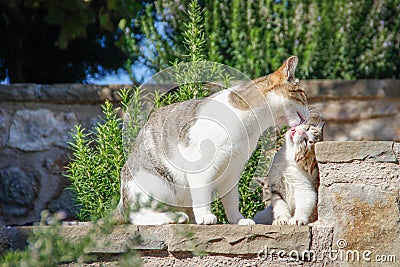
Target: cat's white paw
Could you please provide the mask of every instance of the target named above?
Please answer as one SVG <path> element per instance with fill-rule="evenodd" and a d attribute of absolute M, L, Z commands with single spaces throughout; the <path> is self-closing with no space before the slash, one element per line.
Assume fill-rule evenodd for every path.
<path fill-rule="evenodd" d="M 213 214 L 206 214 L 202 216 L 200 220 L 199 219 L 198 221 L 196 217 L 196 222 L 198 224 L 208 225 L 215 224 L 217 223 L 217 217 Z"/>
<path fill-rule="evenodd" d="M 280 219 L 275 219 L 272 223 L 272 225 L 287 225 L 288 223 L 288 218 L 278 218 Z"/>
<path fill-rule="evenodd" d="M 288 224 L 291 225 L 306 225 L 308 224 L 308 220 L 306 219 L 299 218 L 293 217 L 289 219 Z"/>
<path fill-rule="evenodd" d="M 241 219 L 238 221 L 238 225 L 255 225 L 255 222 L 251 219 Z"/>

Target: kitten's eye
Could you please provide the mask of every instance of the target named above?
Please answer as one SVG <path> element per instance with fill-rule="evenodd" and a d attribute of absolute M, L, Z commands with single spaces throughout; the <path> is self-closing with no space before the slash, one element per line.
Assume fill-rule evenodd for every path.
<path fill-rule="evenodd" d="M 310 128 L 311 127 L 307 125 L 306 127 L 305 125 L 305 131 L 308 131 Z"/>

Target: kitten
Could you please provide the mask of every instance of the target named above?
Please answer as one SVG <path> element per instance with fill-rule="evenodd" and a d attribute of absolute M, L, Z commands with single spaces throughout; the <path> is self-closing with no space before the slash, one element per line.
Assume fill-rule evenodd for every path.
<path fill-rule="evenodd" d="M 166 106 L 157 110 L 141 130 L 136 139 L 121 174 L 121 197 L 117 209 L 117 217 L 130 208 L 129 221 L 134 224 L 155 224 L 182 223 L 188 220 L 187 214 L 182 212 L 169 212 L 158 208 L 160 203 L 165 203 L 172 207 L 181 207 L 192 208 L 196 224 L 217 224 L 217 218 L 211 211 L 214 190 L 218 192 L 230 223 L 247 225 L 254 224 L 253 220 L 244 218 L 239 211 L 238 181 L 243 168 L 255 149 L 259 138 L 263 131 L 275 123 L 281 126 L 285 124 L 296 126 L 309 118 L 305 92 L 294 77 L 294 73 L 298 61 L 297 57 L 291 56 L 276 72 L 244 84 L 226 89 L 200 100 L 191 100 Z M 147 208 L 131 209 L 137 203 L 142 204 L 152 202 Z"/>
<path fill-rule="evenodd" d="M 316 125 L 304 124 L 293 127 L 285 133 L 285 143 L 276 155 L 273 162 L 267 178 L 268 182 L 264 184 L 264 197 L 270 195 L 270 206 L 256 214 L 255 222 L 263 224 L 283 225 L 287 224 L 292 225 L 304 225 L 317 220 L 317 191 L 319 179 L 318 168 L 315 155 L 315 142 L 322 141 L 323 129 L 324 123 Z"/>

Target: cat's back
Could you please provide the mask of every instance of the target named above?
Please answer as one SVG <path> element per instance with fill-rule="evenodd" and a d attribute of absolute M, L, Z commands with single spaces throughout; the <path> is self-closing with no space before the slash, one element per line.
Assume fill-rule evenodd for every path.
<path fill-rule="evenodd" d="M 164 164 L 165 159 L 168 159 L 179 144 L 185 144 L 189 143 L 188 134 L 189 129 L 196 121 L 197 114 L 204 100 L 189 100 L 187 101 L 181 102 L 162 107 L 158 109 L 151 115 L 149 119 L 140 131 L 133 144 L 127 162 L 132 169 L 145 169 L 149 170 L 155 167 L 161 168 Z"/>

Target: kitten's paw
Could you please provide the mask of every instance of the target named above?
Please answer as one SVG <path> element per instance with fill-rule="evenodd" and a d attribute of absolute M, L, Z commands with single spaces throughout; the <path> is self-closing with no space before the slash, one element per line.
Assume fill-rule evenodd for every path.
<path fill-rule="evenodd" d="M 308 220 L 306 219 L 299 218 L 293 217 L 289 219 L 288 224 L 291 225 L 306 225 L 308 224 Z"/>
<path fill-rule="evenodd" d="M 217 222 L 217 217 L 213 214 L 207 214 L 203 215 L 200 219 L 199 221 L 196 217 L 196 223 L 199 224 L 207 225 L 216 224 Z"/>
<path fill-rule="evenodd" d="M 238 225 L 255 225 L 255 222 L 251 219 L 241 219 L 238 221 Z"/>
<path fill-rule="evenodd" d="M 272 223 L 272 225 L 287 225 L 288 223 L 288 218 L 278 218 L 280 219 L 275 219 Z"/>

